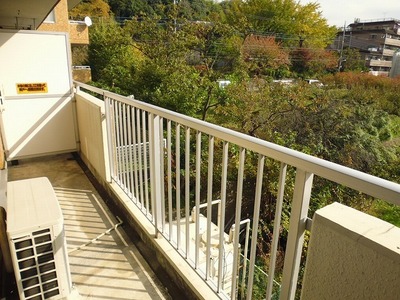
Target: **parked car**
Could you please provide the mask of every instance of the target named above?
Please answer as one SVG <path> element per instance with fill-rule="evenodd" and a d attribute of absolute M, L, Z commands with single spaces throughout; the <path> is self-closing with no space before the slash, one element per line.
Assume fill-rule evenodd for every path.
<path fill-rule="evenodd" d="M 316 79 L 306 79 L 306 82 L 309 84 L 315 85 L 321 87 L 323 86 L 323 83 Z"/>

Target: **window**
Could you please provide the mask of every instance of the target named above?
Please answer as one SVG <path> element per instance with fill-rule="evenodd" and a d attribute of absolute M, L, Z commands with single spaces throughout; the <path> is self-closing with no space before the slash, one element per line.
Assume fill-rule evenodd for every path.
<path fill-rule="evenodd" d="M 54 8 L 48 15 L 44 21 L 44 23 L 55 23 L 56 21 Z"/>

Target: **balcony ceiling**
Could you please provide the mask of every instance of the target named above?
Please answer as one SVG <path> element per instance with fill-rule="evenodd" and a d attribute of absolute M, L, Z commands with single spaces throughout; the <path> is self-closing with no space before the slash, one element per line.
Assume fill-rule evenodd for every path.
<path fill-rule="evenodd" d="M 60 0 L 0 0 L 0 27 L 7 29 L 36 29 L 43 21 L 53 8 Z M 76 5 L 81 1 L 79 0 L 68 0 L 68 5 L 69 9 L 73 8 Z"/>

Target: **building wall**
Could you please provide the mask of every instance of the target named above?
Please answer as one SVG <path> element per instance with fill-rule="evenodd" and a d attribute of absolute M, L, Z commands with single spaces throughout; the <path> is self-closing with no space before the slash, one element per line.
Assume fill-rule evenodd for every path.
<path fill-rule="evenodd" d="M 54 9 L 55 18 L 55 22 L 50 22 L 44 21 L 38 28 L 38 30 L 43 31 L 47 31 L 68 32 L 70 37 L 70 44 L 82 44 L 86 45 L 89 44 L 88 26 L 83 22 L 70 22 L 68 15 L 68 5 L 67 0 L 61 0 Z"/>
<path fill-rule="evenodd" d="M 68 11 L 68 4 L 67 0 L 61 0 L 54 8 L 54 22 L 50 21 L 46 21 L 41 24 L 38 29 L 40 31 L 44 31 L 67 32 L 69 35 L 69 41 L 72 48 L 78 48 L 89 44 L 89 28 L 84 21 L 70 21 Z M 85 83 L 91 81 L 91 72 L 90 68 L 83 70 L 79 70 L 73 69 L 72 71 L 73 79 L 78 81 L 85 82 Z M 74 55 L 74 51 L 72 51 L 72 65 L 76 64 L 76 58 Z"/>
<path fill-rule="evenodd" d="M 354 47 L 365 50 L 371 49 L 371 51 L 382 49 L 383 49 L 385 40 L 385 33 L 383 32 L 352 32 L 349 39 L 348 40 L 347 45 L 352 48 Z"/>
<path fill-rule="evenodd" d="M 358 22 L 349 25 L 345 32 L 338 32 L 337 38 L 330 48 L 338 50 L 348 47 L 358 49 L 360 52 L 362 59 L 365 59 L 366 66 L 370 68 L 370 73 L 376 75 L 378 74 L 387 76 L 390 70 L 393 53 L 400 48 L 400 20 L 389 20 Z"/>
<path fill-rule="evenodd" d="M 49 31 L 68 32 L 69 30 L 68 9 L 68 5 L 67 0 L 62 0 L 55 6 L 54 10 L 55 16 L 55 22 L 50 22 L 44 21 L 38 28 L 38 30 L 43 31 Z"/>
<path fill-rule="evenodd" d="M 314 214 L 302 291 L 302 299 L 323 299 L 327 300 L 348 299 L 396 299 L 400 294 L 400 228 L 376 218 L 340 204 L 334 203 L 319 210 Z"/>
<path fill-rule="evenodd" d="M 76 68 L 75 65 L 72 71 L 73 75 L 73 80 L 81 82 L 86 83 L 90 82 L 92 80 L 91 75 L 91 70 L 89 67 L 81 68 Z"/>
<path fill-rule="evenodd" d="M 80 44 L 85 45 L 89 44 L 89 36 L 88 29 L 89 27 L 83 22 L 70 22 L 69 24 L 69 28 L 70 40 L 71 44 L 76 44 L 74 45 Z"/>

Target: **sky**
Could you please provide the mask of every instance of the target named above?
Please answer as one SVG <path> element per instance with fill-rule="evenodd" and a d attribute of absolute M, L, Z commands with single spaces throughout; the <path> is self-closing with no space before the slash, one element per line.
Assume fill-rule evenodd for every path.
<path fill-rule="evenodd" d="M 302 5 L 312 2 L 320 3 L 320 11 L 322 12 L 322 16 L 327 19 L 329 25 L 332 25 L 342 27 L 346 24 L 346 26 L 354 22 L 355 17 L 361 20 L 384 19 L 392 18 L 400 20 L 400 0 L 299 0 Z"/>

